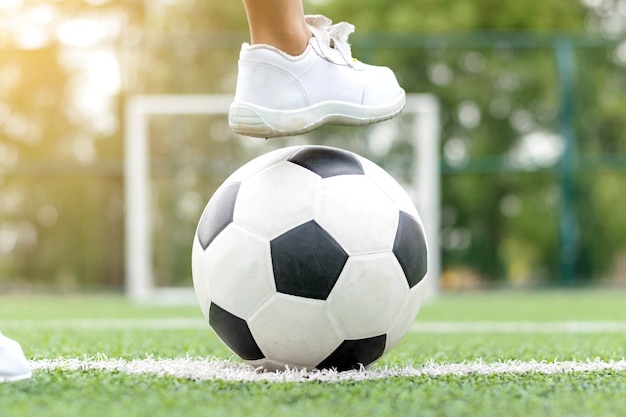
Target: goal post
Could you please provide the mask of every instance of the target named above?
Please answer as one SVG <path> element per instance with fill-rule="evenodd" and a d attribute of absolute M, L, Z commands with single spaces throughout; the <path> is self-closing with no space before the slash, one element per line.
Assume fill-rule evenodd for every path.
<path fill-rule="evenodd" d="M 411 124 L 412 128 L 413 154 L 413 190 L 409 190 L 423 222 L 428 248 L 427 260 L 428 264 L 427 279 L 430 287 L 426 293 L 426 297 L 435 297 L 440 290 L 441 262 L 440 226 L 441 220 L 441 183 L 440 154 L 440 136 L 441 124 L 439 103 L 435 96 L 427 94 L 410 94 L 407 98 L 407 103 L 404 111 L 414 116 Z"/>
<path fill-rule="evenodd" d="M 125 292 L 132 301 L 145 303 L 189 304 L 195 302 L 193 288 L 159 287 L 155 285 L 152 256 L 151 191 L 149 118 L 155 115 L 227 115 L 232 95 L 136 95 L 128 98 L 125 105 L 124 158 L 125 230 Z M 439 235 L 440 219 L 440 169 L 439 164 L 440 120 L 438 99 L 428 94 L 409 94 L 403 114 L 410 117 L 410 132 L 413 143 L 412 185 L 408 191 L 414 200 L 423 222 L 429 249 L 428 254 L 429 266 L 427 276 L 430 287 L 427 294 L 434 296 L 438 291 L 441 266 Z"/>

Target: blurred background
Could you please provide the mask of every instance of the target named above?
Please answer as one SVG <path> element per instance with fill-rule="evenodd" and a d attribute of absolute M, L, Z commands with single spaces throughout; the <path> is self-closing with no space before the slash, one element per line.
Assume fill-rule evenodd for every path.
<path fill-rule="evenodd" d="M 626 286 L 626 0 L 305 0 L 305 12 L 352 22 L 358 30 L 350 37 L 354 56 L 363 61 L 392 67 L 407 93 L 431 93 L 439 99 L 441 115 L 441 217 L 442 289 L 449 290 L 502 287 Z M 0 291 L 124 291 L 124 105 L 128 97 L 140 94 L 234 94 L 239 47 L 249 37 L 241 1 L 181 0 L 0 0 Z M 191 286 L 191 241 L 200 213 L 213 192 L 230 173 L 252 157 L 291 142 L 238 137 L 230 132 L 225 116 L 160 116 L 150 117 L 153 258 L 155 278 L 160 286 Z M 324 128 L 302 140 L 333 144 L 358 152 L 383 166 L 402 182 L 411 182 L 411 138 L 399 131 L 390 137 L 387 129 Z"/>

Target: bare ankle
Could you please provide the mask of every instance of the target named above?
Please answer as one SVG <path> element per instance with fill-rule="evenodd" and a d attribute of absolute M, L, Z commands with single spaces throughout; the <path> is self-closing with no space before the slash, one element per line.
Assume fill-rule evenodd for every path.
<path fill-rule="evenodd" d="M 290 55 L 295 56 L 299 55 L 305 50 L 312 35 L 305 23 L 289 28 L 284 28 L 281 30 L 274 29 L 269 31 L 263 30 L 255 31 L 251 31 L 251 44 L 265 44 L 270 45 Z"/>

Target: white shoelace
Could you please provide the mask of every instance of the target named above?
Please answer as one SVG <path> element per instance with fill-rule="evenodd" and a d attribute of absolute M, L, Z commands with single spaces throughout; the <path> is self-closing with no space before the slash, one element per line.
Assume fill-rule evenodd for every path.
<path fill-rule="evenodd" d="M 349 35 L 354 32 L 355 28 L 352 24 L 345 22 L 341 22 L 333 25 L 330 19 L 322 15 L 307 15 L 305 18 L 306 23 L 319 44 L 325 59 L 338 64 L 344 64 L 350 67 L 354 67 L 357 61 L 353 59 L 350 46 L 348 42 Z M 342 62 L 337 62 L 337 55 L 340 57 Z"/>

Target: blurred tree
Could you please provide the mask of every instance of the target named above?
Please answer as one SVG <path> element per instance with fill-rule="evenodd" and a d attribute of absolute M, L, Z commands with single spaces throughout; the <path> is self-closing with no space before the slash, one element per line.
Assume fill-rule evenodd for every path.
<path fill-rule="evenodd" d="M 115 33 L 101 30 L 103 23 L 131 21 L 133 13 L 143 2 L 115 1 L 91 3 L 75 0 L 53 2 L 31 1 L 0 3 L 0 282 L 31 283 L 48 286 L 108 285 L 120 286 L 122 282 L 123 251 L 122 212 L 121 144 L 117 116 L 109 113 L 108 102 L 102 98 L 90 77 L 98 63 L 93 57 L 104 56 L 98 43 L 114 41 Z"/>
<path fill-rule="evenodd" d="M 560 196 L 558 166 L 563 144 L 559 129 L 562 98 L 554 51 L 556 34 L 574 43 L 577 66 L 573 124 L 578 141 L 574 192 L 581 242 L 575 257 L 579 278 L 609 276 L 615 258 L 626 251 L 626 219 L 618 214 L 626 196 L 620 192 L 626 150 L 624 102 L 626 43 L 609 42 L 624 35 L 625 26 L 620 10 L 625 0 L 582 1 L 410 0 L 317 0 L 305 2 L 305 12 L 326 14 L 336 22 L 346 20 L 358 27 L 352 38 L 356 58 L 393 67 L 407 92 L 429 92 L 439 97 L 442 110 L 443 212 L 442 239 L 446 268 L 469 267 L 491 280 L 554 281 L 558 274 Z M 0 277 L 53 284 L 122 286 L 123 272 L 122 120 L 124 97 L 134 94 L 233 93 L 239 44 L 247 39 L 247 26 L 241 1 L 167 0 L 25 0 L 0 5 Z M 189 284 L 189 239 L 205 200 L 231 170 L 262 151 L 283 145 L 286 141 L 256 142 L 232 136 L 223 117 L 154 117 L 150 124 L 155 212 L 155 260 L 160 284 Z M 382 155 L 362 140 L 348 138 L 347 130 L 322 129 L 314 140 L 349 147 L 375 160 L 403 180 L 409 180 L 410 140 L 398 140 Z M 102 94 L 107 83 L 112 83 L 119 62 L 119 85 Z M 610 40 L 591 38 L 589 34 L 602 34 Z"/>
<path fill-rule="evenodd" d="M 449 0 L 440 1 L 436 0 L 399 0 L 392 3 L 378 0 L 359 1 L 355 0 L 330 0 L 305 2 L 309 12 L 321 13 L 332 17 L 334 21 L 351 21 L 360 31 L 441 33 L 448 32 L 468 32 L 502 30 L 506 31 L 563 30 L 583 31 L 586 11 L 582 4 L 558 0 L 501 1 L 495 0 L 471 0 L 467 1 Z"/>
<path fill-rule="evenodd" d="M 553 281 L 559 277 L 559 218 L 563 202 L 559 185 L 558 163 L 562 145 L 559 128 L 563 96 L 555 56 L 559 35 L 575 44 L 578 67 L 575 82 L 573 117 L 579 155 L 573 197 L 579 225 L 572 235 L 581 237 L 573 259 L 579 280 L 610 275 L 614 258 L 624 252 L 626 223 L 605 201 L 609 195 L 617 206 L 624 204 L 611 187 L 616 172 L 595 172 L 602 167 L 624 170 L 625 120 L 622 116 L 626 105 L 620 93 L 624 85 L 625 48 L 592 36 L 600 33 L 613 39 L 626 31 L 626 21 L 620 11 L 625 2 L 609 0 L 576 3 L 557 0 L 519 2 L 483 1 L 397 1 L 392 4 L 374 1 L 362 2 L 344 1 L 312 2 L 310 8 L 333 17 L 335 21 L 348 20 L 356 25 L 356 54 L 393 67 L 408 92 L 431 92 L 441 100 L 443 115 L 443 158 L 445 175 L 443 186 L 444 223 L 442 232 L 444 263 L 447 268 L 471 266 L 480 274 L 494 280 L 505 278 L 517 281 Z M 367 32 L 401 34 L 383 43 Z M 372 54 L 367 43 L 379 46 L 379 50 Z M 606 160 L 611 153 L 619 153 L 622 157 Z M 595 157 L 595 163 L 583 163 L 591 157 Z"/>

